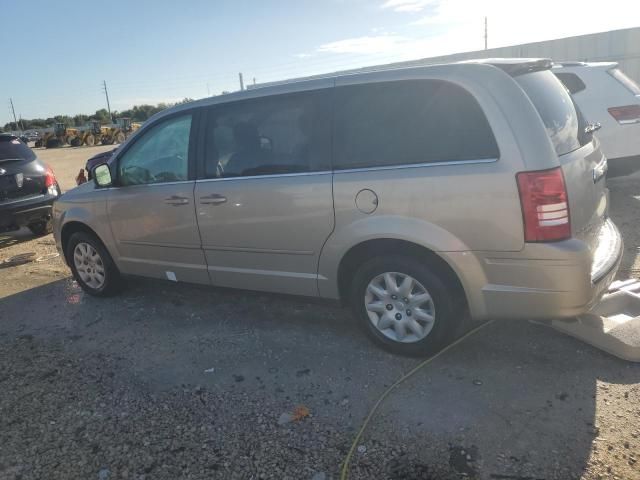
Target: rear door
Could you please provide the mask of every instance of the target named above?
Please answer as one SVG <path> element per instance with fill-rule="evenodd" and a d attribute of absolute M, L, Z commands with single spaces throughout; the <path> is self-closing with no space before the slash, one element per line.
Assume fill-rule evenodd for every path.
<path fill-rule="evenodd" d="M 531 99 L 542 119 L 548 134 L 554 145 L 563 171 L 568 195 L 573 236 L 584 240 L 593 248 L 597 247 L 599 231 L 608 213 L 608 193 L 605 180 L 607 161 L 600 148 L 599 143 L 592 134 L 586 131 L 587 123 L 565 87 L 550 71 L 546 70 L 526 74 L 514 77 Z"/>
<path fill-rule="evenodd" d="M 37 160 L 33 151 L 16 137 L 7 135 L 0 135 L 0 203 L 6 203 L 45 194 L 45 167 Z"/>
<path fill-rule="evenodd" d="M 107 207 L 112 232 L 115 238 L 121 268 L 124 273 L 198 283 L 209 283 L 194 211 L 193 192 L 195 183 L 194 150 L 195 113 L 185 112 L 161 120 L 141 134 L 117 159 L 116 187 L 109 189 Z"/>
<path fill-rule="evenodd" d="M 316 296 L 318 259 L 321 248 L 333 229 L 334 219 L 330 165 L 331 89 L 323 89 L 240 101 L 209 108 L 203 160 L 195 191 L 197 217 L 204 250 L 213 284 L 221 286 Z"/>

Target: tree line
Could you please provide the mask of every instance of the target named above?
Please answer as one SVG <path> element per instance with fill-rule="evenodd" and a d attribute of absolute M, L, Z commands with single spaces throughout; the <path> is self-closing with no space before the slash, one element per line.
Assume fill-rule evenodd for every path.
<path fill-rule="evenodd" d="M 4 125 L 0 131 L 35 130 L 51 127 L 56 123 L 63 123 L 68 127 L 78 127 L 86 125 L 89 121 L 96 120 L 103 124 L 115 123 L 116 118 L 125 117 L 131 118 L 133 122 L 143 122 L 158 112 L 176 105 L 187 103 L 194 100 L 190 98 L 186 98 L 176 103 L 159 103 L 155 105 L 144 104 L 134 106 L 127 110 L 112 112 L 112 118 L 110 118 L 107 110 L 103 108 L 96 111 L 93 115 L 79 114 L 73 116 L 65 115 L 58 115 L 44 119 L 40 118 L 30 119 L 20 119 L 17 126 L 15 122 L 9 122 Z"/>

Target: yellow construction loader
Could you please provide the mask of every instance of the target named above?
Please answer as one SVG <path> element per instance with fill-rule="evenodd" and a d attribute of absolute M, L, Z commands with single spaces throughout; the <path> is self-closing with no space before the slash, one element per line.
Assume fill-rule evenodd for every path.
<path fill-rule="evenodd" d="M 73 147 L 78 147 L 84 145 L 89 146 L 93 146 L 102 141 L 102 129 L 99 121 L 93 120 L 90 124 L 83 128 L 77 129 L 73 129 L 74 131 L 69 137 L 69 144 Z"/>
<path fill-rule="evenodd" d="M 132 123 L 130 118 L 126 117 L 116 119 L 116 124 L 109 127 L 103 127 L 103 135 L 101 141 L 102 145 L 109 145 L 122 143 L 134 132 L 141 126 L 139 123 Z"/>
<path fill-rule="evenodd" d="M 65 124 L 61 122 L 57 122 L 54 126 L 52 131 L 44 133 L 42 137 L 35 142 L 35 147 L 55 148 L 63 146 L 68 143 L 69 134 L 68 130 L 72 131 L 72 129 L 67 129 Z"/>

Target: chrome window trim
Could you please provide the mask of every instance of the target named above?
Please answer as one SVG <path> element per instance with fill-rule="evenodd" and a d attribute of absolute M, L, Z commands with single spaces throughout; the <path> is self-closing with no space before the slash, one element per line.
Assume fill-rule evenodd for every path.
<path fill-rule="evenodd" d="M 447 166 L 494 163 L 498 161 L 498 158 L 491 158 L 489 159 L 479 159 L 463 160 L 419 163 L 413 164 L 404 164 L 346 169 L 325 170 L 316 172 L 302 172 L 279 174 L 244 176 L 215 178 L 207 179 L 197 179 L 195 183 L 201 183 L 221 181 L 240 180 L 245 180 L 261 178 L 274 178 L 296 176 L 303 176 L 333 174 L 387 170 L 428 167 Z"/>
<path fill-rule="evenodd" d="M 494 163 L 498 161 L 498 158 L 492 158 L 488 159 L 482 159 L 460 160 L 451 161 L 429 162 L 410 164 L 387 165 L 385 166 L 367 167 L 344 169 L 335 169 L 333 173 L 338 174 L 342 173 L 363 172 L 385 170 L 402 169 L 427 167 L 448 166 Z"/>
<path fill-rule="evenodd" d="M 149 187 L 167 185 L 176 185 L 181 184 L 194 183 L 196 180 L 186 180 L 182 181 L 165 182 L 149 183 L 130 185 L 120 186 L 98 187 L 95 191 L 104 190 L 113 190 L 126 189 L 134 187 Z"/>
<path fill-rule="evenodd" d="M 325 175 L 333 173 L 331 170 L 322 170 L 324 171 L 310 172 L 300 172 L 279 174 L 257 175 L 248 176 L 226 177 L 219 178 L 201 179 L 197 179 L 195 183 L 202 183 L 222 181 L 241 180 L 245 180 L 265 178 L 270 178 L 291 177 L 302 176 Z"/>

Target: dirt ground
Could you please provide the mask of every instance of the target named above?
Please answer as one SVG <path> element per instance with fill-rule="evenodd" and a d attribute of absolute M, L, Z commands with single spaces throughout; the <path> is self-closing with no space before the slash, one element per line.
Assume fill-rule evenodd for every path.
<path fill-rule="evenodd" d="M 0 479 L 60 478 L 137 479 L 218 478 L 335 479 L 358 428 L 382 391 L 419 362 L 381 352 L 353 325 L 348 312 L 336 307 L 287 297 L 130 278 L 126 292 L 113 299 L 94 299 L 83 294 L 56 253 L 51 236 L 34 238 L 25 230 L 0 237 L 0 262 L 19 253 L 33 253 L 32 262 L 0 270 Z M 624 362 L 548 328 L 533 323 L 501 321 L 488 326 L 417 373 L 389 396 L 361 440 L 350 469 L 351 479 L 442 479 L 473 478 L 514 480 L 537 479 L 640 479 L 640 365 Z M 612 217 L 624 233 L 625 253 L 619 277 L 640 276 L 640 176 L 610 180 Z M 88 157 L 109 147 L 36 151 L 53 168 L 65 190 L 73 186 L 73 179 Z M 283 415 L 303 404 L 311 415 L 285 424 Z"/>

